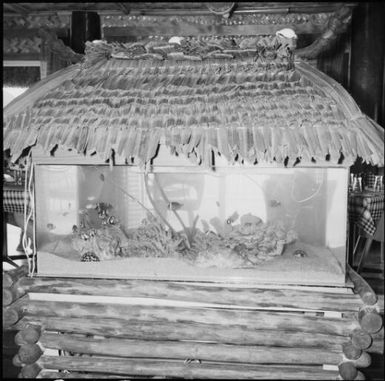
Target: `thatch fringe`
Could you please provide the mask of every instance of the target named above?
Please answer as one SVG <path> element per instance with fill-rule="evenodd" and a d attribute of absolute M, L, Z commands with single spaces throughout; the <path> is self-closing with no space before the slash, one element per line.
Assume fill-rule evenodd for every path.
<path fill-rule="evenodd" d="M 112 52 L 128 46 L 106 44 L 99 46 L 92 45 L 93 53 L 83 66 L 68 68 L 52 78 L 53 83 L 45 82 L 32 91 L 29 98 L 23 98 L 4 111 L 4 150 L 9 148 L 16 159 L 26 147 L 37 143 L 47 152 L 57 145 L 73 149 L 80 153 L 96 152 L 102 160 L 110 159 L 112 149 L 119 156 L 142 165 L 147 163 L 155 156 L 159 143 L 163 142 L 172 152 L 185 155 L 192 160 L 208 167 L 212 166 L 212 153 L 223 155 L 232 164 L 235 160 L 251 163 L 273 162 L 283 163 L 286 157 L 293 161 L 299 156 L 303 162 L 324 161 L 327 154 L 335 164 L 343 153 L 345 166 L 352 164 L 358 155 L 368 162 L 380 165 L 384 163 L 383 142 L 384 130 L 363 114 L 347 92 L 333 80 L 304 62 L 298 62 L 296 70 L 271 65 L 264 67 L 249 58 L 228 60 L 224 59 L 176 62 L 163 60 L 111 59 Z M 142 48 L 131 44 L 128 49 L 138 53 Z"/>

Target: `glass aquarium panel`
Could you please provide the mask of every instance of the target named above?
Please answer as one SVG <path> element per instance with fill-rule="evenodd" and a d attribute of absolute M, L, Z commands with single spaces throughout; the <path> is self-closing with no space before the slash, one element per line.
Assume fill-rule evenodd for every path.
<path fill-rule="evenodd" d="M 235 282 L 266 282 L 308 284 L 345 284 L 347 186 L 348 171 L 344 168 L 229 168 L 212 171 L 166 170 L 146 173 L 133 166 L 73 165 L 36 165 L 36 219 L 35 223 L 38 252 L 38 273 L 46 275 L 139 278 Z"/>

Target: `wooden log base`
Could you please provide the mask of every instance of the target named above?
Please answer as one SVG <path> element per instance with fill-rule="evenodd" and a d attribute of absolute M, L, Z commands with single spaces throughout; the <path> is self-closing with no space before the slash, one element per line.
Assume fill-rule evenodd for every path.
<path fill-rule="evenodd" d="M 97 372 L 121 375 L 156 376 L 187 378 L 246 379 L 286 379 L 290 380 L 307 379 L 317 380 L 334 379 L 338 376 L 338 371 L 323 370 L 321 366 L 316 367 L 306 366 L 289 366 L 254 365 L 246 364 L 210 363 L 203 362 L 201 363 L 191 363 L 187 364 L 182 361 L 149 360 L 145 359 L 135 360 L 110 357 L 94 357 L 88 358 L 82 357 L 48 356 L 44 355 L 37 361 L 41 368 L 61 370 L 64 369 L 77 372 Z"/>
<path fill-rule="evenodd" d="M 41 356 L 43 353 L 39 345 L 35 344 L 23 344 L 19 349 L 19 350 L 18 354 L 21 362 L 27 364 L 32 364 L 36 362 Z"/>
<path fill-rule="evenodd" d="M 42 369 L 43 368 L 36 363 L 33 364 L 25 365 L 22 369 L 18 377 L 21 378 L 36 378 L 36 377 L 40 372 Z"/>
<path fill-rule="evenodd" d="M 80 372 L 59 372 L 51 371 L 43 369 L 39 374 L 37 378 L 48 379 L 95 379 L 93 380 L 102 379 L 121 379 L 122 375 L 114 375 L 102 373 L 96 373 L 86 372 L 88 373 Z M 143 377 L 139 376 L 130 376 L 130 379 L 143 379 Z"/>
<path fill-rule="evenodd" d="M 42 325 L 46 331 L 52 331 L 119 338 L 142 340 L 157 340 L 161 341 L 174 340 L 194 340 L 204 337 L 205 341 L 228 344 L 273 346 L 282 347 L 316 347 L 336 351 L 340 351 L 342 345 L 349 341 L 348 337 L 307 332 L 261 329 L 257 330 L 242 326 L 230 325 L 226 326 L 215 324 L 168 322 L 157 321 L 155 325 L 153 321 L 131 322 L 120 319 L 98 318 L 90 317 L 86 319 L 78 318 L 71 318 L 26 316 L 17 323 L 17 328 L 22 330 L 16 336 L 20 334 L 32 323 Z M 30 343 L 37 342 L 31 340 Z"/>
<path fill-rule="evenodd" d="M 16 334 L 15 338 L 15 342 L 19 345 L 26 344 L 33 344 L 37 343 L 39 339 L 41 334 L 41 330 L 40 326 L 36 325 L 26 324 L 26 326 Z"/>
<path fill-rule="evenodd" d="M 366 379 L 363 373 L 359 371 L 358 370 L 356 377 L 354 379 L 350 379 L 356 381 L 362 380 L 366 380 Z M 344 380 L 340 374 L 337 378 L 337 380 Z"/>
<path fill-rule="evenodd" d="M 5 307 L 7 308 L 3 308 L 3 329 L 8 329 L 14 325 L 19 319 L 20 317 L 17 310 L 14 309 L 10 307 Z"/>
<path fill-rule="evenodd" d="M 16 291 L 12 288 L 3 288 L 3 294 L 2 292 L 3 298 L 3 302 L 2 300 L 3 306 L 4 307 L 5 307 L 11 304 L 17 298 Z"/>
<path fill-rule="evenodd" d="M 25 264 L 13 270 L 7 271 L 3 271 L 3 289 L 11 287 L 17 280 L 28 274 L 28 268 Z"/>
<path fill-rule="evenodd" d="M 367 305 L 374 305 L 377 301 L 378 300 L 377 296 L 373 290 L 367 282 L 356 272 L 352 269 L 350 265 L 347 264 L 347 268 L 349 276 L 352 281 L 354 285 L 354 289 L 355 293 L 359 294 L 363 302 Z"/>
<path fill-rule="evenodd" d="M 379 331 L 382 327 L 383 323 L 383 320 L 381 316 L 378 312 L 374 307 L 365 306 L 360 309 L 358 315 L 358 320 L 363 330 L 369 333 L 375 333 Z"/>
<path fill-rule="evenodd" d="M 377 340 L 373 340 L 373 342 L 370 348 L 367 349 L 367 352 L 372 353 L 384 354 L 384 340 L 382 339 L 375 339 Z"/>
<path fill-rule="evenodd" d="M 344 362 L 340 364 L 339 363 L 338 369 L 339 367 L 339 373 L 342 379 L 345 380 L 354 380 L 358 373 L 357 369 L 354 364 L 355 363 L 349 362 Z"/>
<path fill-rule="evenodd" d="M 341 312 L 357 312 L 357 306 L 361 301 L 359 296 L 354 294 L 342 294 L 345 302 L 341 303 L 341 294 L 332 292 L 306 291 L 291 289 L 275 289 L 211 286 L 196 284 L 188 284 L 181 282 L 173 282 L 142 280 L 62 278 L 41 277 L 29 278 L 25 277 L 18 282 L 17 287 L 20 292 L 85 295 L 148 298 L 189 302 L 200 302 L 227 305 L 247 306 L 252 307 L 260 306 L 279 309 L 285 308 L 297 310 L 313 310 Z"/>
<path fill-rule="evenodd" d="M 66 334 L 62 335 L 55 333 L 44 332 L 39 341 L 44 348 L 59 349 L 75 353 L 102 356 L 108 356 L 138 358 L 177 359 L 183 360 L 188 359 L 198 359 L 204 361 L 233 362 L 259 364 L 310 364 L 314 365 L 325 364 L 331 364 L 338 365 L 343 359 L 342 354 L 325 349 L 292 347 L 291 348 L 256 346 L 234 345 L 191 342 L 163 341 L 165 342 L 132 340 L 109 338 L 98 339 Z M 23 358 L 19 352 L 21 360 L 27 363 L 27 357 Z M 29 353 L 33 349 L 29 347 Z"/>
<path fill-rule="evenodd" d="M 371 335 L 361 329 L 355 329 L 352 333 L 351 338 L 352 344 L 356 347 L 364 350 L 369 348 L 372 344 L 373 339 Z"/>
<path fill-rule="evenodd" d="M 21 367 L 25 365 L 21 360 L 18 353 L 12 358 L 12 364 L 16 367 Z"/>
<path fill-rule="evenodd" d="M 359 371 L 358 372 L 356 378 L 353 380 L 356 381 L 366 380 L 366 379 L 363 373 Z"/>
<path fill-rule="evenodd" d="M 350 360 L 356 367 L 357 368 L 366 368 L 370 366 L 371 364 L 371 359 L 370 355 L 366 352 L 362 352 L 362 353 L 359 358 L 354 360 Z"/>
<path fill-rule="evenodd" d="M 362 349 L 358 348 L 355 346 L 350 342 L 348 343 L 343 344 L 342 349 L 343 352 L 346 358 L 350 360 L 354 360 L 358 359 L 361 355 L 362 353 Z"/>
<path fill-rule="evenodd" d="M 207 324 L 219 324 L 225 326 L 238 325 L 254 329 L 272 330 L 276 329 L 297 332 L 309 332 L 349 336 L 354 329 L 359 327 L 359 323 L 352 318 L 331 318 L 308 316 L 302 314 L 253 311 L 238 309 L 219 309 L 180 307 L 151 306 L 143 305 L 129 305 L 109 303 L 97 303 L 61 302 L 21 299 L 16 302 L 21 304 L 25 315 L 44 316 L 53 316 L 65 318 L 82 318 L 86 320 L 92 317 L 96 319 L 105 318 L 114 318 L 140 322 L 149 321 L 178 322 L 189 323 L 193 322 Z"/>

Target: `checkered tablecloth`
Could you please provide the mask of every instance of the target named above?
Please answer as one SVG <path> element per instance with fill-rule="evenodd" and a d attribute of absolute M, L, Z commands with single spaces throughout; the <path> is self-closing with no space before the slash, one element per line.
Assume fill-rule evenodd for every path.
<path fill-rule="evenodd" d="M 365 232 L 370 235 L 374 235 L 376 228 L 376 223 L 380 218 L 384 210 L 384 193 L 360 193 L 350 192 L 348 200 L 348 209 L 350 222 L 355 224 Z"/>
<path fill-rule="evenodd" d="M 24 197 L 25 191 L 23 186 L 11 186 L 3 185 L 3 208 L 4 212 L 13 213 L 24 213 Z M 27 213 L 31 212 L 30 211 L 30 198 L 28 192 L 26 193 L 27 199 Z"/>

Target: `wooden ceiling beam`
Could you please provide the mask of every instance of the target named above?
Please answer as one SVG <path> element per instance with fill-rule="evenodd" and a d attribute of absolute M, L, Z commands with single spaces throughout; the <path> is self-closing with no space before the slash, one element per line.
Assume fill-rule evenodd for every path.
<path fill-rule="evenodd" d="M 126 3 L 119 2 L 115 3 L 122 12 L 126 15 L 128 15 L 131 11 L 131 7 Z"/>
<path fill-rule="evenodd" d="M 13 29 L 3 29 L 3 37 L 6 38 L 33 38 L 34 36 L 38 36 L 40 28 L 33 28 L 25 29 L 19 28 L 15 28 Z M 60 37 L 66 37 L 68 33 L 68 29 L 66 28 L 50 28 L 50 30 L 54 31 L 57 36 Z"/>
<path fill-rule="evenodd" d="M 17 3 L 5 3 L 4 6 L 5 7 L 9 9 L 15 13 L 18 14 L 26 15 L 27 14 L 30 12 L 30 9 L 28 9 L 25 7 Z"/>

